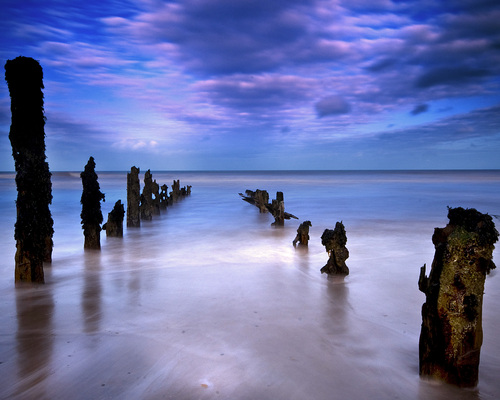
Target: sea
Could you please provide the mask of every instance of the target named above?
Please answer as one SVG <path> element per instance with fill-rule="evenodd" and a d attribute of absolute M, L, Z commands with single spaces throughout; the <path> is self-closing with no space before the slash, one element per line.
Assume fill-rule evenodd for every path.
<path fill-rule="evenodd" d="M 228 171 L 221 172 L 151 171 L 159 186 L 179 179 L 181 187 L 191 185 L 193 192 L 137 228 L 124 228 L 124 238 L 107 238 L 103 230 L 100 251 L 85 251 L 80 219 L 82 186 L 79 172 L 52 172 L 54 235 L 53 263 L 44 266 L 45 284 L 16 286 L 14 282 L 16 199 L 15 173 L 0 173 L 0 399 L 191 399 L 295 400 L 376 399 L 498 399 L 500 395 L 500 276 L 497 268 L 486 277 L 483 311 L 483 338 L 478 387 L 466 390 L 418 376 L 418 345 L 424 296 L 418 289 L 419 269 L 426 263 L 428 274 L 435 253 L 431 239 L 435 228 L 447 226 L 447 207 L 473 208 L 493 216 L 498 228 L 500 212 L 500 171 L 425 171 Z M 319 272 L 329 259 L 320 238 L 325 229 L 333 229 L 339 220 L 346 226 L 349 276 L 333 278 Z M 268 190 L 271 199 L 283 191 L 286 212 L 296 215 L 281 227 L 272 226 L 273 217 L 241 199 L 246 190 Z M 98 172 L 99 187 L 106 197 L 102 205 L 104 221 L 118 199 L 126 205 L 126 172 Z M 311 221 L 309 246 L 292 246 L 300 222 Z M 493 259 L 499 264 L 500 254 L 496 248 Z"/>

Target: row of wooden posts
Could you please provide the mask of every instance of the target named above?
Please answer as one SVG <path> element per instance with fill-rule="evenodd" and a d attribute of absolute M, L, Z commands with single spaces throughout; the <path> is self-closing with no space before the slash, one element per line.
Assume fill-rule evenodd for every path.
<path fill-rule="evenodd" d="M 124 206 L 119 199 L 113 207 L 112 211 L 108 213 L 108 221 L 101 227 L 103 220 L 100 201 L 105 199 L 105 195 L 101 193 L 95 168 L 95 159 L 91 156 L 81 175 L 83 190 L 81 199 L 82 209 L 81 216 L 85 239 L 84 244 L 84 249 L 100 249 L 100 235 L 101 229 L 106 231 L 106 237 L 123 237 L 123 224 L 125 212 Z M 141 220 L 151 220 L 154 215 L 158 215 L 170 205 L 174 204 L 181 196 L 191 195 L 191 186 L 181 188 L 179 180 L 173 180 L 172 191 L 168 195 L 168 187 L 165 183 L 161 188 L 153 178 L 150 169 L 144 174 L 144 189 L 140 193 L 139 168 L 133 166 L 130 173 L 127 173 L 127 227 L 140 227 Z"/>

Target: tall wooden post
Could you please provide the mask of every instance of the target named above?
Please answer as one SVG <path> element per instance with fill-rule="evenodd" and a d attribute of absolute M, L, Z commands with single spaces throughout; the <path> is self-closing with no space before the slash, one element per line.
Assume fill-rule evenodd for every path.
<path fill-rule="evenodd" d="M 43 104 L 43 69 L 35 59 L 20 56 L 13 60 L 8 60 L 5 66 L 5 78 L 7 82 L 11 99 L 12 120 L 9 137 L 12 147 L 16 173 L 16 182 L 18 194 L 16 203 L 17 207 L 17 220 L 15 226 L 16 251 L 15 260 L 15 282 L 44 282 L 43 262 L 51 262 L 53 242 L 53 222 L 49 207 L 52 200 L 52 193 L 51 176 L 45 154 L 45 120 Z"/>

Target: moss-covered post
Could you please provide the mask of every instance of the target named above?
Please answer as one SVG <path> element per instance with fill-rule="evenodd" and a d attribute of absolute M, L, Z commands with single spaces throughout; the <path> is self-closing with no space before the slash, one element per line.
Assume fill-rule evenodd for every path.
<path fill-rule="evenodd" d="M 10 93 L 12 118 L 9 137 L 11 143 L 16 172 L 16 182 L 18 194 L 16 203 L 17 207 L 17 219 L 14 236 L 16 240 L 15 271 L 15 282 L 44 282 L 43 262 L 51 262 L 53 242 L 53 222 L 49 207 L 52 200 L 51 186 L 51 176 L 45 154 L 45 120 L 43 104 L 43 69 L 35 59 L 24 57 L 18 57 L 13 60 L 8 60 L 5 65 L 5 77 Z"/>
<path fill-rule="evenodd" d="M 483 337 L 482 326 L 482 308 L 485 277 L 495 266 L 492 260 L 494 245 L 499 236 L 491 217 L 474 209 L 459 208 L 449 208 L 448 216 L 449 222 L 445 228 L 436 228 L 432 238 L 436 250 L 429 277 L 425 276 L 425 265 L 420 269 L 419 288 L 426 296 L 426 300 L 422 307 L 422 324 L 419 345 L 419 375 L 435 378 L 462 387 L 473 387 L 477 385 L 481 346 Z"/>
<path fill-rule="evenodd" d="M 103 220 L 100 201 L 105 199 L 105 195 L 100 191 L 100 187 L 98 181 L 98 176 L 95 171 L 95 167 L 96 165 L 93 157 L 90 157 L 88 162 L 84 170 L 80 175 L 81 176 L 83 189 L 81 199 L 82 208 L 81 217 L 81 221 L 84 232 L 85 239 L 84 246 L 85 249 L 100 249 L 100 238 L 101 224 Z"/>

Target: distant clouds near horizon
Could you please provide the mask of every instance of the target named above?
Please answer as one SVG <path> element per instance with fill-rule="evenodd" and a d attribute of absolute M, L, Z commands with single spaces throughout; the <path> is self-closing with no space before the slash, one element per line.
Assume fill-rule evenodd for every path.
<path fill-rule="evenodd" d="M 456 2 L 368 0 L 344 1 L 308 0 L 273 1 L 261 0 L 200 0 L 170 1 L 150 0 L 69 2 L 58 0 L 31 3 L 3 0 L 0 6 L 4 21 L 0 29 L 0 63 L 21 55 L 37 58 L 44 69 L 47 157 L 52 170 L 80 170 L 92 154 L 99 170 L 124 170 L 133 165 L 159 170 L 178 169 L 453 169 L 500 168 L 500 4 L 496 1 L 460 0 Z M 10 121 L 10 100 L 6 83 L 0 87 L 1 170 L 14 170 L 8 137 Z"/>

